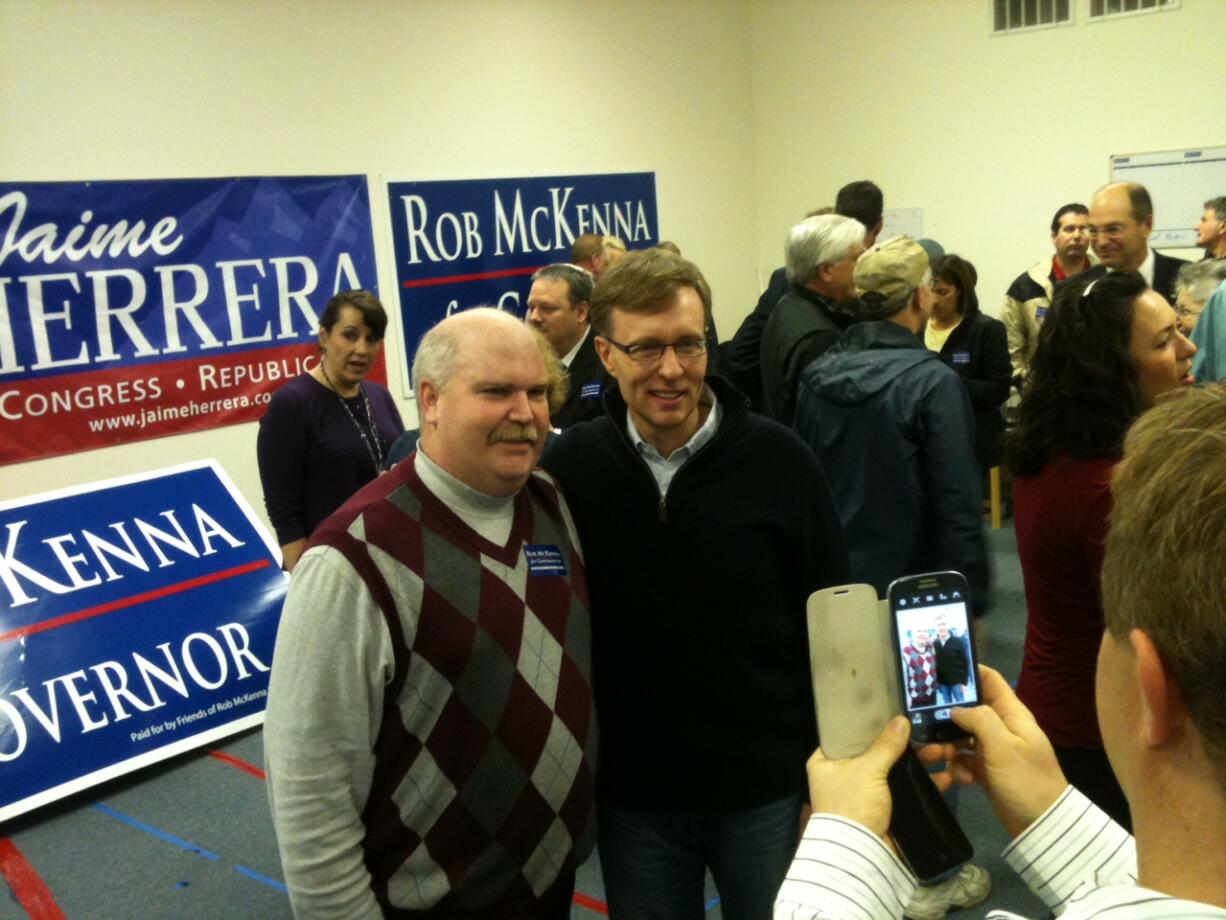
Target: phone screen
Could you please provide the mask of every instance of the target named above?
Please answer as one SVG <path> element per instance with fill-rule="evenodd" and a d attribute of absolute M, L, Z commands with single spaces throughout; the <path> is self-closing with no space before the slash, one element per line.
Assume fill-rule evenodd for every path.
<path fill-rule="evenodd" d="M 904 712 L 912 725 L 912 738 L 919 743 L 952 739 L 966 735 L 951 720 L 952 707 L 979 704 L 979 690 L 965 579 L 956 572 L 900 578 L 889 586 L 889 604 L 894 627 L 895 657 L 900 673 Z"/>

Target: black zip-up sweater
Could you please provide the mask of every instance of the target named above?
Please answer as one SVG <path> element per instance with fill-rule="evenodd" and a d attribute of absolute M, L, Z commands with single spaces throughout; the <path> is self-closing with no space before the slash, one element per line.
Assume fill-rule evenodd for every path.
<path fill-rule="evenodd" d="M 805 788 L 804 764 L 817 743 L 804 604 L 814 590 L 848 582 L 849 568 L 839 520 L 817 459 L 790 429 L 748 411 L 746 399 L 723 379 L 709 378 L 724 413 L 716 435 L 680 468 L 662 499 L 652 474 L 627 435 L 625 404 L 616 388 L 605 394 L 606 416 L 566 430 L 546 451 L 541 465 L 560 482 L 582 542 L 592 607 L 594 690 L 602 738 L 597 795 L 624 806 L 688 812 L 730 812 L 765 804 Z"/>

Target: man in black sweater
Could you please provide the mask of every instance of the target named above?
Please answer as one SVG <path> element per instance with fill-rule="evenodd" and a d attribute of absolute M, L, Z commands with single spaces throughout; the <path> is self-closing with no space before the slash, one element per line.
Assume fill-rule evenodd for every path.
<path fill-rule="evenodd" d="M 584 551 L 591 594 L 595 691 L 602 736 L 598 786 L 601 863 L 611 915 L 626 918 L 701 915 L 705 869 L 711 868 L 727 917 L 767 916 L 794 849 L 805 781 L 804 762 L 816 739 L 805 622 L 805 601 L 812 591 L 847 581 L 848 564 L 838 519 L 817 461 L 799 439 L 782 426 L 749 412 L 745 397 L 720 378 L 706 377 L 710 291 L 694 264 L 665 251 L 631 252 L 598 282 L 591 306 L 597 352 L 618 387 L 605 394 L 605 416 L 566 430 L 541 460 L 566 493 Z"/>

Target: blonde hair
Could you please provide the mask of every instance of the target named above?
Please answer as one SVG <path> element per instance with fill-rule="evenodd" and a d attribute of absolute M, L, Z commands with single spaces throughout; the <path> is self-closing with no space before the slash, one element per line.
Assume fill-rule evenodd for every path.
<path fill-rule="evenodd" d="M 1226 383 L 1172 393 L 1140 417 L 1125 437 L 1123 459 L 1117 466 L 1110 486 L 1114 503 L 1101 571 L 1105 625 L 1112 635 L 1120 639 L 1137 627 L 1151 638 L 1172 678 L 1176 681 L 1210 762 L 1215 765 L 1220 786 L 1226 787 L 1226 608 Z"/>
<path fill-rule="evenodd" d="M 596 284 L 591 304 L 591 323 L 597 333 L 607 338 L 611 334 L 613 309 L 618 309 L 629 313 L 647 315 L 662 312 L 672 305 L 681 286 L 690 286 L 698 293 L 704 307 L 704 328 L 709 327 L 711 319 L 711 292 L 706 280 L 695 264 L 666 250 L 653 248 L 629 253 L 606 272 Z"/>

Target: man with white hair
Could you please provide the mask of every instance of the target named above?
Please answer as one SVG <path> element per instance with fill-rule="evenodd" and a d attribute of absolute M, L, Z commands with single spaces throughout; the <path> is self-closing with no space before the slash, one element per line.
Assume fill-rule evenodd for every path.
<path fill-rule="evenodd" d="M 568 510 L 551 478 L 534 470 L 549 430 L 549 405 L 564 392 L 564 375 L 548 342 L 508 313 L 482 307 L 447 317 L 424 336 L 412 366 L 422 427 L 417 453 L 368 485 L 316 530 L 294 573 L 277 637 L 264 733 L 270 801 L 287 885 L 296 917 L 372 920 L 389 916 L 563 920 L 569 916 L 575 869 L 593 849 L 594 735 L 586 574 Z"/>
<path fill-rule="evenodd" d="M 866 229 L 858 220 L 838 215 L 824 215 L 804 220 L 791 229 L 785 248 L 786 273 L 790 285 L 788 291 L 778 302 L 766 323 L 761 342 L 762 411 L 787 426 L 792 426 L 797 386 L 802 371 L 837 341 L 843 330 L 856 321 L 855 294 L 852 276 L 856 261 L 863 252 Z"/>

